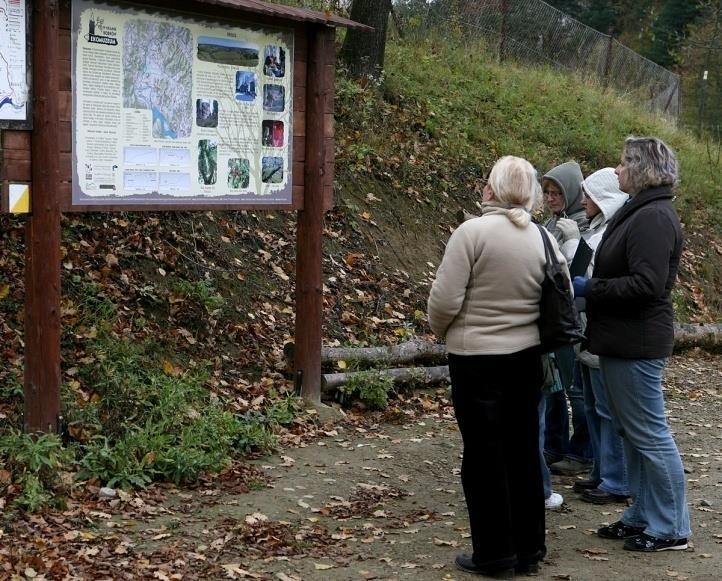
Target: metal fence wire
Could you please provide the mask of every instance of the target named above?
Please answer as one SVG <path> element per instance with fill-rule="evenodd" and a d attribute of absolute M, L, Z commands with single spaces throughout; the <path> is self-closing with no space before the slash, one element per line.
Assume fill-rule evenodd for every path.
<path fill-rule="evenodd" d="M 540 0 L 401 0 L 395 4 L 395 15 L 405 34 L 421 37 L 442 36 L 460 33 L 467 38 L 481 38 L 497 52 L 500 60 L 510 59 L 537 64 L 541 63 L 560 69 L 574 72 L 586 79 L 596 81 L 605 87 L 612 87 L 636 100 L 651 111 L 659 112 L 675 120 L 679 120 L 681 101 L 680 77 L 631 50 L 608 35 L 592 29 L 561 11 Z"/>

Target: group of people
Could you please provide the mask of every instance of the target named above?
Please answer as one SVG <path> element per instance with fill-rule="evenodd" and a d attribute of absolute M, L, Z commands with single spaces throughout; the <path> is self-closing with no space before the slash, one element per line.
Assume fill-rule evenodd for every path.
<path fill-rule="evenodd" d="M 577 162 L 566 162 L 543 175 L 540 183 L 533 165 L 521 158 L 506 155 L 493 166 L 483 191 L 482 215 L 463 222 L 450 237 L 428 300 L 429 323 L 436 336 L 446 339 L 454 407 L 464 446 L 461 475 L 469 515 L 473 553 L 455 558 L 458 569 L 502 580 L 536 572 L 545 555 L 545 507 L 561 506 L 561 496 L 552 492 L 549 470 L 569 474 L 589 472 L 573 486 L 589 503 L 628 502 L 620 521 L 598 528 L 598 537 L 623 541 L 624 549 L 648 552 L 686 549 L 690 530 L 683 465 L 663 412 L 662 373 L 674 342 L 671 291 L 676 277 L 682 248 L 682 231 L 672 203 L 679 170 L 674 152 L 658 138 L 627 138 L 618 167 L 595 171 L 585 179 Z M 542 236 L 546 236 L 569 278 L 569 292 L 573 292 L 586 337 L 582 344 L 542 354 L 538 325 L 540 301 L 547 257 Z M 532 220 L 542 198 L 552 216 L 541 229 Z M 571 402 L 573 433 L 570 438 L 566 396 Z"/>

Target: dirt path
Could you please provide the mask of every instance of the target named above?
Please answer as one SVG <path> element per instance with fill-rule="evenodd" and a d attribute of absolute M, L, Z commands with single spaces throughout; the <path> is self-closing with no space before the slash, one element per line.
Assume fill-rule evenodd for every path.
<path fill-rule="evenodd" d="M 225 491 L 171 492 L 162 515 L 127 529 L 133 551 L 151 556 L 150 563 L 169 552 L 186 555 L 187 572 L 192 571 L 206 578 L 313 579 L 462 579 L 468 576 L 453 569 L 455 553 L 469 550 L 468 526 L 459 477 L 460 439 L 446 398 L 439 396 L 423 405 L 428 410 L 404 426 L 386 423 L 361 427 L 338 425 L 322 439 L 305 447 L 285 450 L 278 456 L 256 463 L 269 478 L 268 486 L 239 496 Z M 616 505 L 599 507 L 581 502 L 571 490 L 573 479 L 555 479 L 555 487 L 567 500 L 561 511 L 548 512 L 548 554 L 540 579 L 604 580 L 608 579 L 679 580 L 717 580 L 722 578 L 722 437 L 722 363 L 713 359 L 675 358 L 668 375 L 667 391 L 669 416 L 688 469 L 689 500 L 694 529 L 693 548 L 685 552 L 644 555 L 624 551 L 619 543 L 597 538 L 594 532 L 599 525 L 616 520 L 622 509 Z M 184 570 L 170 566 L 165 574 Z"/>

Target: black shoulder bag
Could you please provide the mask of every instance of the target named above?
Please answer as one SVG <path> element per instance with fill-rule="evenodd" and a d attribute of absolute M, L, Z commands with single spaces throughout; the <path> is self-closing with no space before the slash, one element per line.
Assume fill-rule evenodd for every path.
<path fill-rule="evenodd" d="M 538 321 L 542 353 L 549 353 L 562 347 L 581 342 L 584 338 L 577 314 L 570 288 L 569 282 L 560 265 L 550 241 L 543 227 L 537 224 L 544 243 L 546 259 L 545 272 L 539 306 L 540 314 Z"/>

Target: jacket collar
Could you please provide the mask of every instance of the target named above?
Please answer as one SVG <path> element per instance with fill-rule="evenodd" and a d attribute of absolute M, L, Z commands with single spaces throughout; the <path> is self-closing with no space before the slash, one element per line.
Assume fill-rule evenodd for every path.
<path fill-rule="evenodd" d="M 661 186 L 641 191 L 636 195 L 630 198 L 628 202 L 621 207 L 609 223 L 607 228 L 604 233 L 603 240 L 607 238 L 614 229 L 640 208 L 654 201 L 665 199 L 674 199 L 674 194 L 670 186 Z"/>

